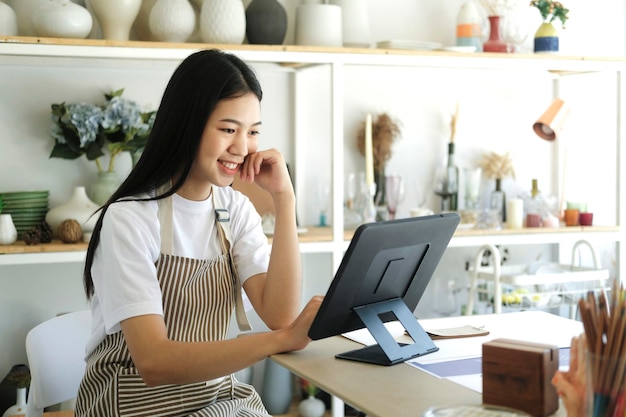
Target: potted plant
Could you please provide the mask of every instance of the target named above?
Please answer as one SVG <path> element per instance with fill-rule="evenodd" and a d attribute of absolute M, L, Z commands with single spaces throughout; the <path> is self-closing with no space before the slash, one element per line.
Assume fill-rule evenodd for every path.
<path fill-rule="evenodd" d="M 95 184 L 90 191 L 89 197 L 98 204 L 103 204 L 117 187 L 119 183 L 114 164 L 116 157 L 123 152 L 135 153 L 143 149 L 154 123 L 155 111 L 142 111 L 141 107 L 134 101 L 122 97 L 124 89 L 105 94 L 105 102 L 100 104 L 82 103 L 63 103 L 51 105 L 52 122 L 51 135 L 54 141 L 54 146 L 49 157 L 68 159 L 76 159 L 84 155 L 89 160 L 95 162 L 100 183 L 100 188 Z M 105 169 L 100 159 L 105 156 L 105 149 L 109 155 L 109 162 Z M 110 183 L 109 187 L 103 187 L 101 183 Z"/>

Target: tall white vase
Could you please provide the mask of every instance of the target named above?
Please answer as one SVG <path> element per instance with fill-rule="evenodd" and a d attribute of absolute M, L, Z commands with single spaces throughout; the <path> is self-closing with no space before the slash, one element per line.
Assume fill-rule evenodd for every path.
<path fill-rule="evenodd" d="M 367 1 L 359 0 L 330 0 L 330 3 L 341 7 L 342 15 L 342 27 L 343 45 L 347 47 L 370 47 L 371 42 L 368 5 Z"/>
<path fill-rule="evenodd" d="M 4 3 L 0 2 L 0 35 L 9 36 L 16 36 L 18 33 L 18 29 L 17 16 L 13 9 L 8 5 Z"/>
<path fill-rule="evenodd" d="M 125 41 L 129 40 L 131 29 L 141 6 L 141 0 L 89 0 L 89 5 L 97 20 L 101 29 L 103 38 L 109 40 Z"/>
<path fill-rule="evenodd" d="M 200 28 L 202 40 L 207 43 L 241 44 L 245 38 L 246 24 L 245 9 L 242 0 L 204 0 L 201 10 L 200 19 Z"/>
<path fill-rule="evenodd" d="M 17 239 L 17 231 L 15 226 L 13 222 L 11 214 L 0 214 L 0 245 L 9 245 L 14 243 Z"/>
<path fill-rule="evenodd" d="M 134 22 L 134 30 L 139 40 L 146 41 L 153 41 L 152 33 L 151 33 L 149 24 L 150 14 L 153 7 L 157 0 L 143 0 L 137 17 Z"/>
<path fill-rule="evenodd" d="M 62 204 L 54 207 L 47 212 L 45 219 L 55 233 L 62 222 L 68 219 L 73 219 L 79 222 L 84 233 L 87 234 L 93 232 L 98 215 L 92 215 L 100 207 L 88 198 L 84 185 L 75 187 L 69 200 Z"/>

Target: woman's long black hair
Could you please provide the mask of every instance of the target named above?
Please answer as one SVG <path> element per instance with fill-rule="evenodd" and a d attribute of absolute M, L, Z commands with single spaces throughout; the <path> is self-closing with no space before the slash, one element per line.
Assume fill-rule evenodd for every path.
<path fill-rule="evenodd" d="M 93 296 L 94 288 L 91 271 L 95 252 L 99 244 L 103 218 L 109 206 L 121 198 L 138 200 L 134 196 L 152 192 L 171 181 L 175 181 L 169 191 L 142 200 L 153 200 L 168 197 L 177 191 L 187 178 L 198 151 L 204 129 L 210 115 L 220 100 L 242 96 L 251 92 L 262 100 L 262 89 L 252 69 L 237 56 L 213 49 L 195 52 L 184 60 L 174 72 L 166 88 L 155 118 L 154 125 L 141 157 L 137 164 L 120 186 L 102 207 L 88 247 L 83 275 L 85 290 L 88 299 Z"/>

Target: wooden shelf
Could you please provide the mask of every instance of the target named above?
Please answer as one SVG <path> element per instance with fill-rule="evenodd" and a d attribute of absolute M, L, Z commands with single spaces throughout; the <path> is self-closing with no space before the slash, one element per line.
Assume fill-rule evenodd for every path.
<path fill-rule="evenodd" d="M 564 237 L 571 235 L 578 237 L 579 233 L 591 237 L 595 234 L 606 235 L 612 235 L 614 240 L 619 240 L 620 227 L 616 226 L 579 226 L 577 227 L 564 227 L 551 229 L 545 228 L 504 229 L 500 230 L 486 229 L 476 230 L 478 229 L 457 230 L 452 239 L 461 242 L 465 239 L 474 239 L 478 240 L 487 238 L 498 240 L 506 238 L 525 240 L 529 239 L 534 242 L 549 241 L 554 236 Z M 51 243 L 28 245 L 21 240 L 11 245 L 0 245 L 0 255 L 15 254 L 28 254 L 70 252 L 82 252 L 87 250 L 87 243 L 79 243 L 67 244 L 54 239 Z M 328 227 L 308 227 L 306 232 L 299 235 L 300 244 L 327 242 L 332 242 L 332 229 Z M 354 230 L 346 230 L 343 237 L 346 242 L 352 238 Z M 271 236 L 267 241 L 272 242 Z"/>
<path fill-rule="evenodd" d="M 80 39 L 10 36 L 0 36 L 0 56 L 5 55 L 32 57 L 64 57 L 121 59 L 137 61 L 146 60 L 181 60 L 197 49 L 216 48 L 234 52 L 250 62 L 260 62 L 275 63 L 288 67 L 299 67 L 303 65 L 337 63 L 352 65 L 405 65 L 427 67 L 471 68 L 549 71 L 559 75 L 591 71 L 619 71 L 623 70 L 626 57 L 578 56 L 535 54 L 467 53 L 442 51 L 331 47 L 292 45 L 209 44 L 203 43 L 179 43 L 136 41 L 116 41 L 97 39 Z"/>

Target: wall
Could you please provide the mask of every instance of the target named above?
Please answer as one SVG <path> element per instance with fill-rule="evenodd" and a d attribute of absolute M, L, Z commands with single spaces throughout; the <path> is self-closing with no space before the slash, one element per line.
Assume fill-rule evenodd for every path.
<path fill-rule="evenodd" d="M 471 72 L 453 73 L 438 69 L 414 71 L 404 68 L 383 71 L 379 68 L 354 68 L 349 70 L 345 108 L 346 170 L 357 171 L 363 160 L 350 144 L 366 111 L 388 111 L 402 120 L 404 137 L 396 144 L 390 168 L 410 177 L 410 187 L 400 209 L 401 217 L 424 197 L 432 207 L 437 201 L 426 192 L 433 163 L 441 157 L 447 134 L 444 116 L 450 113 L 453 103 L 460 98 L 464 104 L 458 139 L 459 166 L 472 165 L 484 149 L 513 152 L 516 158 L 517 181 L 506 184 L 510 193 L 526 189 L 535 175 L 548 176 L 550 145 L 534 138 L 527 128 L 550 100 L 549 81 L 545 74 L 488 74 Z M 70 161 L 48 158 L 52 143 L 48 135 L 49 104 L 63 101 L 98 100 L 102 92 L 125 87 L 125 95 L 151 107 L 157 106 L 161 92 L 174 67 L 171 62 L 151 62 L 139 70 L 121 70 L 104 60 L 99 71 L 87 71 L 64 59 L 45 59 L 46 71 L 17 63 L 9 65 L 0 58 L 0 173 L 0 191 L 49 189 L 51 206 L 65 201 L 74 186 L 89 183 L 95 174 L 94 165 L 84 160 Z M 0 376 L 4 375 L 12 364 L 26 361 L 23 345 L 24 335 L 33 325 L 56 314 L 85 307 L 80 280 L 80 264 L 58 264 L 0 268 Z M 373 42 L 391 39 L 411 39 L 437 41 L 447 45 L 454 44 L 454 25 L 461 0 L 368 0 Z M 624 39 L 625 6 L 621 0 L 571 1 L 572 17 L 562 37 L 562 51 L 576 55 L 624 55 Z M 289 72 L 260 67 L 259 71 L 266 93 L 263 105 L 264 131 L 263 144 L 281 148 L 289 161 L 293 160 L 292 126 L 293 111 L 289 93 L 292 80 Z M 614 137 L 612 116 L 600 113 L 607 98 L 594 91 L 595 82 L 611 88 L 609 80 L 599 80 L 590 75 L 580 91 L 579 80 L 566 83 L 564 90 L 583 106 L 572 130 L 578 140 L 592 139 L 602 145 L 595 152 L 610 152 L 611 144 L 596 139 Z M 456 249 L 446 254 L 428 291 L 432 295 L 447 288 L 447 279 L 453 279 L 459 289 L 465 285 L 464 260 L 473 257 L 473 249 Z M 304 261 L 307 273 L 306 294 L 322 293 L 332 278 L 329 256 L 306 255 Z M 578 153 L 574 166 L 606 170 L 601 155 L 590 159 Z M 542 255 L 551 248 L 521 248 L 511 256 L 512 262 Z M 420 304 L 418 315 L 442 314 L 447 310 L 433 301 Z M 315 95 L 315 85 L 309 85 L 312 107 L 297 111 L 314 112 L 325 103 L 323 93 Z M 290 18 L 287 44 L 293 39 L 293 15 L 298 1 L 285 2 Z M 319 207 L 310 207 L 302 212 L 306 224 L 316 224 Z M 612 126 L 597 133 L 586 121 L 599 119 Z M 122 176 L 129 168 L 130 160 L 121 157 L 118 168 Z M 598 187 L 593 196 L 599 200 L 612 194 Z M 542 188 L 547 192 L 555 192 L 551 177 Z M 312 190 L 318 190 L 313 175 L 306 175 Z M 612 182 L 614 166 L 601 179 Z M 322 147 L 314 161 L 325 161 Z M 596 32 L 602 39 L 589 37 Z M 312 79 L 325 75 L 313 74 Z"/>

